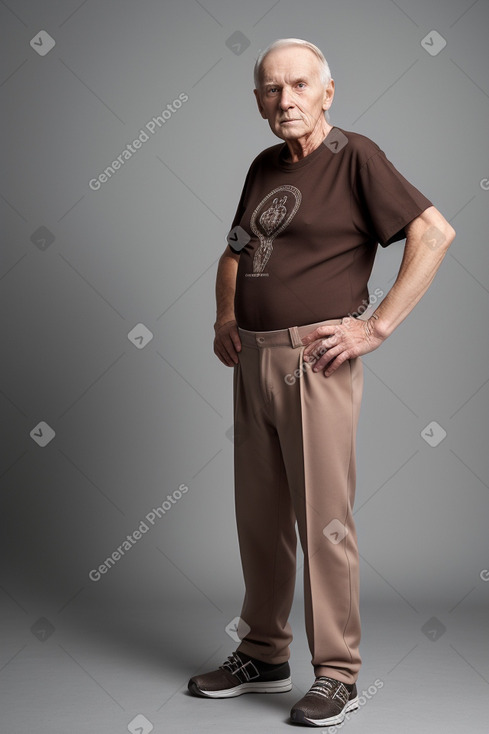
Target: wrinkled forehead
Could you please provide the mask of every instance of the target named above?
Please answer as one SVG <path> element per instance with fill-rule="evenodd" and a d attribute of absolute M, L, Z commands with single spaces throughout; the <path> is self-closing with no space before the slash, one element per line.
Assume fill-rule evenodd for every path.
<path fill-rule="evenodd" d="M 265 84 L 282 81 L 288 81 L 301 77 L 305 77 L 313 79 L 320 77 L 320 61 L 311 49 L 305 47 L 292 46 L 272 50 L 264 59 L 261 66 L 260 83 Z"/>

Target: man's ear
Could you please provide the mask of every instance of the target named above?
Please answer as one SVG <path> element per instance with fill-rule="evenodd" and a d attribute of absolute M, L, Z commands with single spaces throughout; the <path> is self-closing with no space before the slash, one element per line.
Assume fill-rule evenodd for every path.
<path fill-rule="evenodd" d="M 335 88 L 335 84 L 333 79 L 331 79 L 326 88 L 324 93 L 323 102 L 322 106 L 325 111 L 330 108 L 333 101 Z"/>
<path fill-rule="evenodd" d="M 258 108 L 261 115 L 263 119 L 267 119 L 262 103 L 261 103 L 259 90 L 255 89 L 253 91 L 256 99 Z"/>

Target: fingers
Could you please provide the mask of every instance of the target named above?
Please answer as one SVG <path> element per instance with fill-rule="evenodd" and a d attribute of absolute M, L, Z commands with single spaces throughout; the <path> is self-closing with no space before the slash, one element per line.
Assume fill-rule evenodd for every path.
<path fill-rule="evenodd" d="M 241 341 L 238 332 L 237 326 L 235 324 L 230 333 L 231 338 L 234 348 L 235 351 L 238 352 L 241 350 Z"/>
<path fill-rule="evenodd" d="M 305 346 L 303 353 L 303 360 L 308 363 L 314 363 L 311 371 L 316 372 L 324 370 L 324 374 L 327 378 L 332 374 L 346 361 L 368 353 L 376 349 L 382 343 L 383 338 L 372 334 L 372 329 L 369 330 L 369 322 L 357 319 L 343 319 L 342 325 L 326 325 L 318 327 L 312 332 L 303 337 L 302 341 Z"/>
<path fill-rule="evenodd" d="M 313 331 L 303 337 L 301 341 L 306 347 L 303 353 L 307 354 L 312 351 L 312 343 L 320 339 L 323 339 L 334 334 L 337 327 L 332 324 L 318 327 Z"/>
<path fill-rule="evenodd" d="M 241 343 L 236 324 L 227 324 L 217 330 L 214 342 L 214 352 L 221 362 L 227 366 L 232 367 L 238 363 L 238 353 L 241 349 Z"/>
<path fill-rule="evenodd" d="M 238 357 L 232 341 L 229 341 L 229 345 L 227 345 L 222 341 L 218 341 L 216 338 L 214 345 L 214 351 L 216 355 L 224 365 L 231 367 L 238 363 Z"/>
<path fill-rule="evenodd" d="M 343 351 L 329 364 L 327 369 L 324 372 L 324 377 L 328 377 L 332 374 L 349 358 L 347 352 Z"/>
<path fill-rule="evenodd" d="M 339 345 L 328 348 L 323 345 L 318 351 L 316 360 L 312 368 L 312 372 L 318 372 L 325 369 L 327 366 L 329 370 L 331 366 L 330 363 L 341 354 L 344 352 L 344 348 Z"/>
<path fill-rule="evenodd" d="M 327 378 L 340 367 L 342 363 L 351 357 L 352 353 L 351 348 L 342 341 L 342 332 L 338 330 L 326 338 L 318 339 L 307 347 L 303 353 L 303 360 L 308 363 L 313 363 L 312 370 L 315 373 L 322 371 Z"/>
<path fill-rule="evenodd" d="M 323 364 L 327 363 L 331 358 L 330 353 L 331 353 L 331 349 L 339 344 L 340 336 L 339 332 L 336 332 L 324 338 L 317 339 L 304 349 L 303 356 L 304 361 L 309 362 L 319 362 Z"/>

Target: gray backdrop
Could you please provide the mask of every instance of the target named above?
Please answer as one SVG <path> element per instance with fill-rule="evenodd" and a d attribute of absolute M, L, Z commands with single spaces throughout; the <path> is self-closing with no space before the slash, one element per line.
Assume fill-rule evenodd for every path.
<path fill-rule="evenodd" d="M 426 194 L 454 226 L 458 234 L 428 294 L 382 348 L 364 358 L 366 380 L 358 443 L 359 474 L 356 513 L 362 563 L 362 600 L 399 601 L 430 634 L 440 633 L 454 607 L 487 600 L 489 587 L 487 418 L 489 393 L 487 322 L 489 298 L 487 215 L 489 198 L 487 0 L 401 0 L 274 2 L 80 0 L 12 0 L 0 4 L 2 30 L 0 96 L 3 113 L 0 206 L 3 230 L 0 281 L 2 350 L 1 389 L 2 428 L 1 485 L 2 600 L 8 613 L 22 617 L 17 633 L 27 646 L 37 643 L 24 629 L 45 638 L 88 604 L 163 608 L 175 600 L 191 619 L 194 605 L 206 605 L 222 630 L 239 611 L 243 589 L 233 517 L 231 373 L 212 353 L 215 272 L 249 163 L 260 150 L 278 142 L 258 113 L 252 91 L 252 68 L 258 52 L 277 37 L 298 36 L 323 48 L 337 86 L 330 122 L 373 138 L 404 175 Z M 395 278 L 402 253 L 402 242 L 379 252 L 370 286 L 386 292 Z M 90 576 L 126 539 L 126 549 L 106 573 Z M 20 647 L 14 635 L 3 658 L 5 664 Z M 98 178 L 119 157 L 110 177 Z M 205 632 L 194 619 L 196 641 Z"/>

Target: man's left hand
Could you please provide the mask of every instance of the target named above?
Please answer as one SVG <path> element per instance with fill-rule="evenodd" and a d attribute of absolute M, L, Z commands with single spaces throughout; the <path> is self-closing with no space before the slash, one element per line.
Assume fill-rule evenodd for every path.
<path fill-rule="evenodd" d="M 306 347 L 303 356 L 305 362 L 315 362 L 313 369 L 314 373 L 324 369 L 324 377 L 329 377 L 345 361 L 368 353 L 379 347 L 384 339 L 376 332 L 375 325 L 376 318 L 375 315 L 367 320 L 363 320 L 350 317 L 344 318 L 342 324 L 329 324 L 318 327 L 313 331 L 302 338 L 302 342 Z"/>

